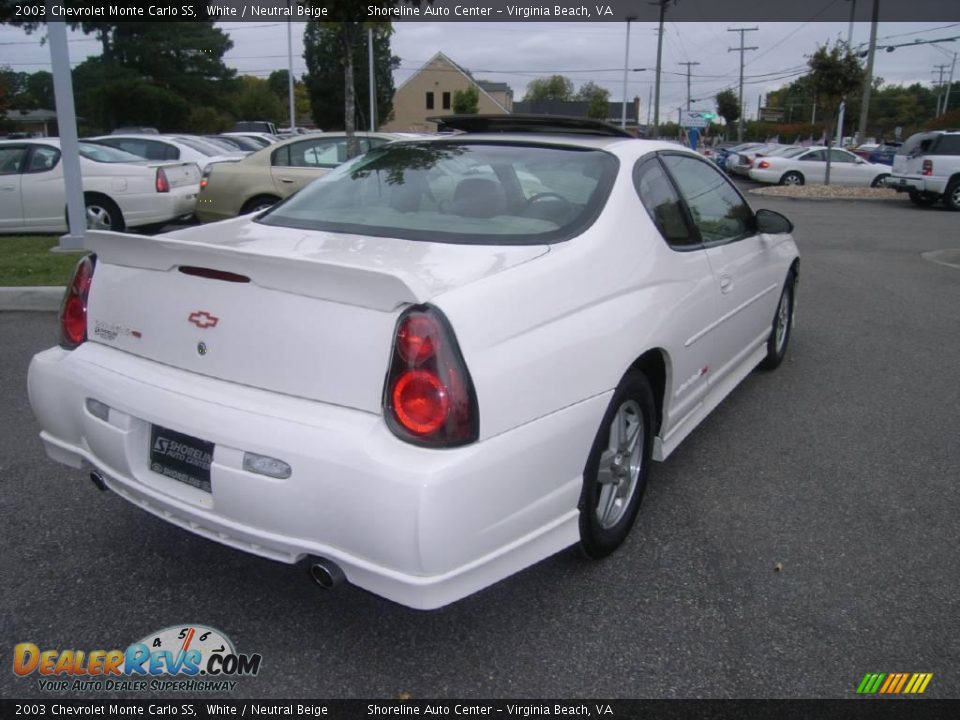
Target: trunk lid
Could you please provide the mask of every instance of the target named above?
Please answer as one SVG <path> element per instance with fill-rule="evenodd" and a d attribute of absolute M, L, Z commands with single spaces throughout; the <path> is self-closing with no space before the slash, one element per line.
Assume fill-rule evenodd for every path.
<path fill-rule="evenodd" d="M 404 305 L 426 302 L 443 292 L 520 265 L 549 252 L 549 246 L 469 246 L 344 235 L 259 225 L 245 217 L 156 237 L 89 231 L 87 246 L 99 256 L 88 306 L 88 333 L 90 340 L 185 370 L 264 389 L 378 413 L 397 318 Z"/>
<path fill-rule="evenodd" d="M 189 185 L 195 185 L 199 183 L 200 179 L 200 171 L 196 163 L 190 162 L 150 162 L 147 167 L 156 168 L 162 168 L 166 176 L 171 189 Z"/>

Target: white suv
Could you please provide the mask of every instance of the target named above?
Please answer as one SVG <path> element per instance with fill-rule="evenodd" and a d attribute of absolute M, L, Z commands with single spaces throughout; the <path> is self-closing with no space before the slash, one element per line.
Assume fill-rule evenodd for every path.
<path fill-rule="evenodd" d="M 960 211 L 960 130 L 949 130 L 918 133 L 910 137 L 898 150 L 894 159 L 892 175 L 887 184 L 900 192 L 909 192 L 911 201 L 920 206 L 929 206 L 941 199 L 949 210 Z"/>

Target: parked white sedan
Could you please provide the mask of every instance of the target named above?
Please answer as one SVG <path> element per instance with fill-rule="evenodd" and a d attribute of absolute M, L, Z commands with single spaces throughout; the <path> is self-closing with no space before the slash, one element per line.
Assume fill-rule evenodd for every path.
<path fill-rule="evenodd" d="M 113 134 L 111 135 L 89 138 L 90 141 L 110 146 L 149 160 L 179 160 L 195 162 L 202 172 L 216 163 L 239 161 L 245 157 L 246 153 L 240 151 L 232 152 L 198 137 L 175 135 L 133 135 Z"/>
<path fill-rule="evenodd" d="M 831 183 L 847 185 L 859 185 L 867 187 L 881 187 L 890 175 L 891 168 L 885 165 L 870 163 L 845 150 L 819 147 L 798 148 L 784 155 L 755 158 L 749 171 L 749 177 L 755 181 L 788 185 L 816 184 L 825 182 L 827 153 L 831 152 Z"/>
<path fill-rule="evenodd" d="M 346 580 L 405 605 L 432 609 L 454 601 L 576 543 L 590 558 L 604 557 L 624 542 L 638 512 L 652 461 L 665 459 L 756 366 L 779 366 L 790 337 L 799 259 L 789 220 L 771 211 L 753 211 L 733 184 L 707 160 L 674 144 L 578 134 L 468 134 L 387 144 L 341 166 L 266 212 L 152 238 L 91 232 L 92 255 L 80 263 L 63 306 L 60 345 L 37 355 L 29 366 L 29 395 L 48 455 L 72 467 L 92 466 L 95 482 L 178 527 L 250 553 L 293 564 L 307 557 L 313 578 L 324 587 Z M 534 175 L 545 190 L 527 196 L 521 174 Z M 125 544 L 104 524 L 103 544 L 120 552 Z"/>
<path fill-rule="evenodd" d="M 130 227 L 161 225 L 180 217 L 194 214 L 201 173 L 193 162 L 150 162 L 116 149 L 81 141 L 79 146 L 87 228 L 121 231 Z M 0 141 L 0 233 L 54 233 L 66 231 L 66 199 L 59 138 L 43 138 L 30 140 Z"/>

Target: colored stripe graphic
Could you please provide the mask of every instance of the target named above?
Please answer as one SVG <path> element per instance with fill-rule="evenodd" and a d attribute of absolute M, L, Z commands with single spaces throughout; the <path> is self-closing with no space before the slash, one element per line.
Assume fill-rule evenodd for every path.
<path fill-rule="evenodd" d="M 866 673 L 862 679 L 856 690 L 857 694 L 923 694 L 933 677 L 933 673 Z"/>

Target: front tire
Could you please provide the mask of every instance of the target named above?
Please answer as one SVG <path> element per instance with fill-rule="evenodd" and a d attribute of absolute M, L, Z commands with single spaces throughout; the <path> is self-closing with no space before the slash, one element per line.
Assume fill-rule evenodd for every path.
<path fill-rule="evenodd" d="M 889 177 L 889 174 L 880 174 L 872 181 L 871 186 L 873 188 L 881 188 L 886 186 L 886 182 Z"/>
<path fill-rule="evenodd" d="M 767 342 L 767 354 L 758 366 L 762 369 L 769 370 L 777 368 L 784 359 L 794 322 L 796 277 L 792 269 L 788 276 L 775 313 L 769 338 Z"/>
<path fill-rule="evenodd" d="M 943 200 L 944 204 L 947 209 L 953 211 L 960 211 L 960 180 L 953 180 L 947 188 Z"/>
<path fill-rule="evenodd" d="M 784 174 L 781 178 L 779 184 L 784 185 L 789 185 L 802 186 L 805 182 L 804 176 L 800 173 L 795 171 L 791 171 Z"/>
<path fill-rule="evenodd" d="M 585 466 L 583 488 L 580 503 L 580 549 L 588 558 L 599 559 L 607 556 L 623 543 L 632 528 L 641 503 L 652 458 L 655 412 L 653 393 L 645 374 L 631 370 L 620 382 L 603 417 Z"/>

